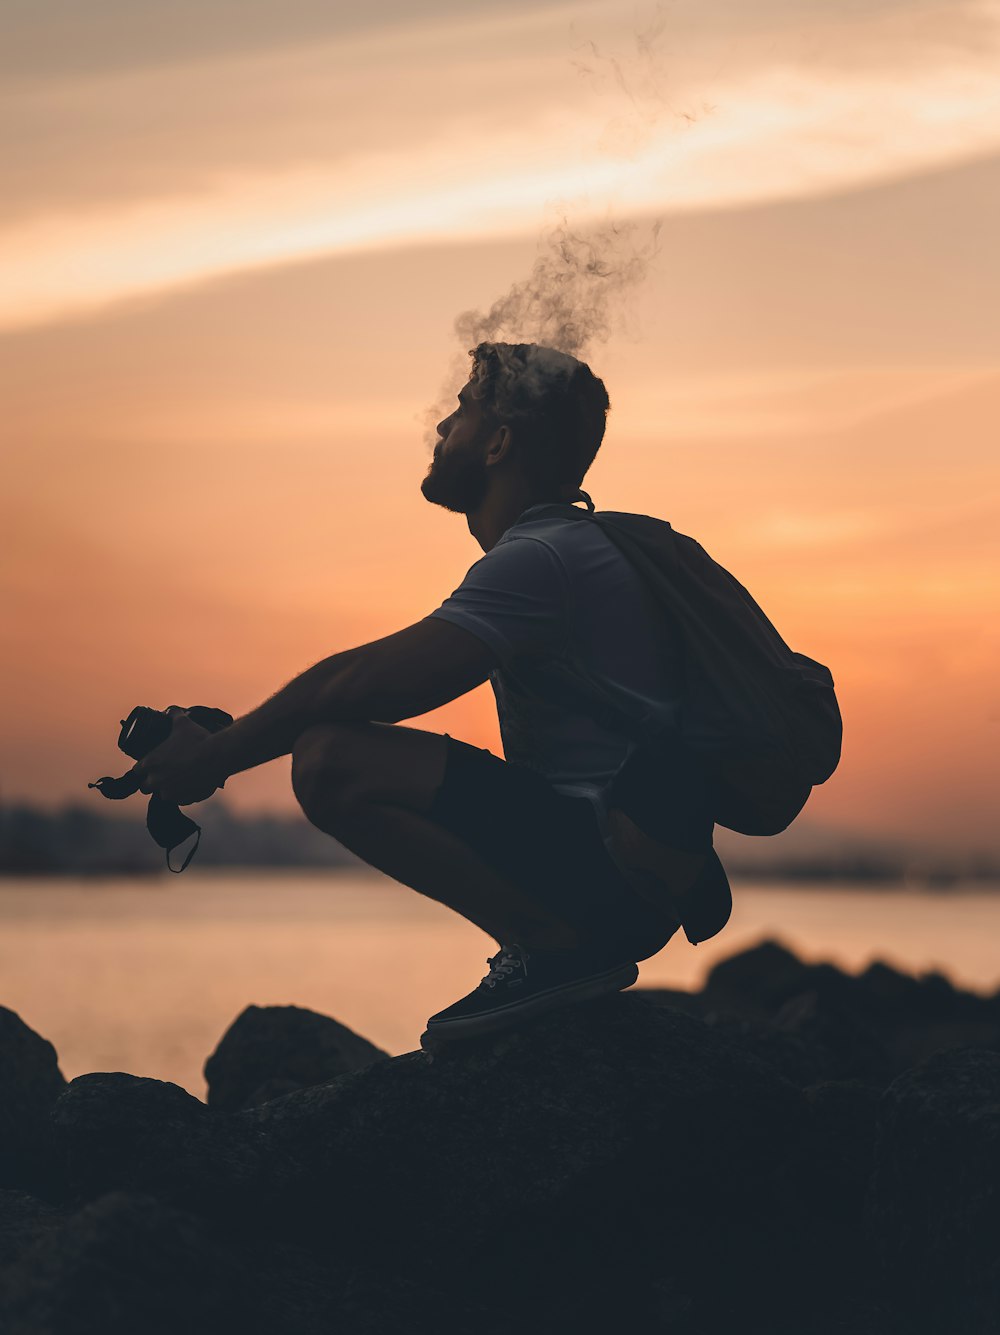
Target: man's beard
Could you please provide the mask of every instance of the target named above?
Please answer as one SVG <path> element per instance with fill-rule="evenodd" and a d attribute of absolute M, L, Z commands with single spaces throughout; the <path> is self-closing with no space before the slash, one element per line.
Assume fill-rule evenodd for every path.
<path fill-rule="evenodd" d="M 481 458 L 475 454 L 452 453 L 439 455 L 434 458 L 421 485 L 422 493 L 427 500 L 455 513 L 468 514 L 477 509 L 485 498 L 488 489 L 487 470 Z"/>

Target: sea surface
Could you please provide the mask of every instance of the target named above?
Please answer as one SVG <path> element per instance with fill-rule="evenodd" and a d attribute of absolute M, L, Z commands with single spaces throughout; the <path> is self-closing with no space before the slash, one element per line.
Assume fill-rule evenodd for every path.
<path fill-rule="evenodd" d="M 394 1054 L 416 1048 L 426 1017 L 472 989 L 486 971 L 485 958 L 496 949 L 492 940 L 455 914 L 377 874 L 352 871 L 193 871 L 144 878 L 0 879 L 0 1001 L 55 1045 L 66 1078 L 90 1071 L 124 1071 L 175 1082 L 204 1099 L 203 1063 L 232 1021 L 246 1005 L 296 1004 L 330 1015 Z M 734 917 L 720 936 L 695 948 L 679 933 L 657 957 L 641 964 L 639 985 L 697 988 L 713 963 L 765 938 L 777 938 L 808 960 L 828 959 L 853 972 L 878 958 L 912 972 L 943 971 L 958 985 L 986 993 L 1000 988 L 1000 894 L 970 885 L 941 892 L 859 888 L 857 884 L 734 882 Z"/>

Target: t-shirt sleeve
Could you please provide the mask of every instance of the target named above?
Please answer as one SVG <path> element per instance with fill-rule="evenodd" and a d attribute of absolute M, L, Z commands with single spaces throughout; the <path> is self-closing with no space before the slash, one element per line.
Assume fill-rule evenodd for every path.
<path fill-rule="evenodd" d="M 497 545 L 471 567 L 461 585 L 431 614 L 472 632 L 493 650 L 502 664 L 521 656 L 558 653 L 566 642 L 569 587 L 568 573 L 556 553 L 546 544 L 531 538 L 518 538 Z"/>

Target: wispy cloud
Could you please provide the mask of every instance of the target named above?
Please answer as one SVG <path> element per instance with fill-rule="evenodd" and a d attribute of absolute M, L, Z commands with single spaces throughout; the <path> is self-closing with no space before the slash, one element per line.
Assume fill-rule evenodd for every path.
<path fill-rule="evenodd" d="M 294 151 L 294 116 L 274 138 L 272 122 L 262 118 L 259 161 L 245 154 L 206 163 L 188 125 L 192 168 L 176 160 L 136 178 L 137 188 L 106 203 L 49 202 L 0 228 L 0 327 L 12 328 L 75 317 L 130 298 L 150 297 L 228 274 L 323 256 L 397 247 L 534 233 L 556 205 L 571 203 L 577 218 L 714 209 L 835 192 L 989 153 L 1000 147 L 1000 4 L 971 7 L 989 35 L 973 51 L 942 39 L 936 25 L 902 58 L 877 60 L 869 48 L 862 70 L 845 68 L 829 43 L 820 42 L 814 62 L 786 60 L 778 43 L 754 64 L 706 72 L 704 34 L 692 46 L 701 56 L 673 80 L 670 106 L 648 102 L 638 118 L 634 93 L 618 85 L 596 96 L 579 82 L 574 96 L 545 97 L 544 69 L 561 66 L 552 52 L 552 12 L 545 14 L 548 47 L 519 56 L 513 48 L 523 16 L 497 33 L 498 50 L 491 64 L 470 29 L 453 30 L 439 67 L 400 58 L 400 33 L 377 45 L 365 38 L 380 107 L 355 138 L 331 127 L 325 159 L 313 134 L 311 152 Z M 407 108 L 422 79 L 428 87 L 425 102 L 414 102 L 413 129 Z M 631 124 L 627 144 L 608 128 Z M 471 103 L 469 79 L 479 80 L 482 95 Z M 698 108 L 691 120 L 676 108 Z"/>

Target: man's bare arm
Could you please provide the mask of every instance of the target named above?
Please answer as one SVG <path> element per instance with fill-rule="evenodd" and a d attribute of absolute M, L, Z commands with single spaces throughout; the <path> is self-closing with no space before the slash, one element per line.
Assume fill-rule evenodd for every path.
<path fill-rule="evenodd" d="M 324 659 L 292 680 L 266 702 L 205 741 L 204 761 L 224 778 L 291 752 L 299 735 L 310 725 L 326 722 L 361 721 L 396 722 L 423 714 L 465 693 L 482 683 L 496 664 L 496 654 L 474 635 L 439 618 L 430 616 L 394 634 Z"/>

